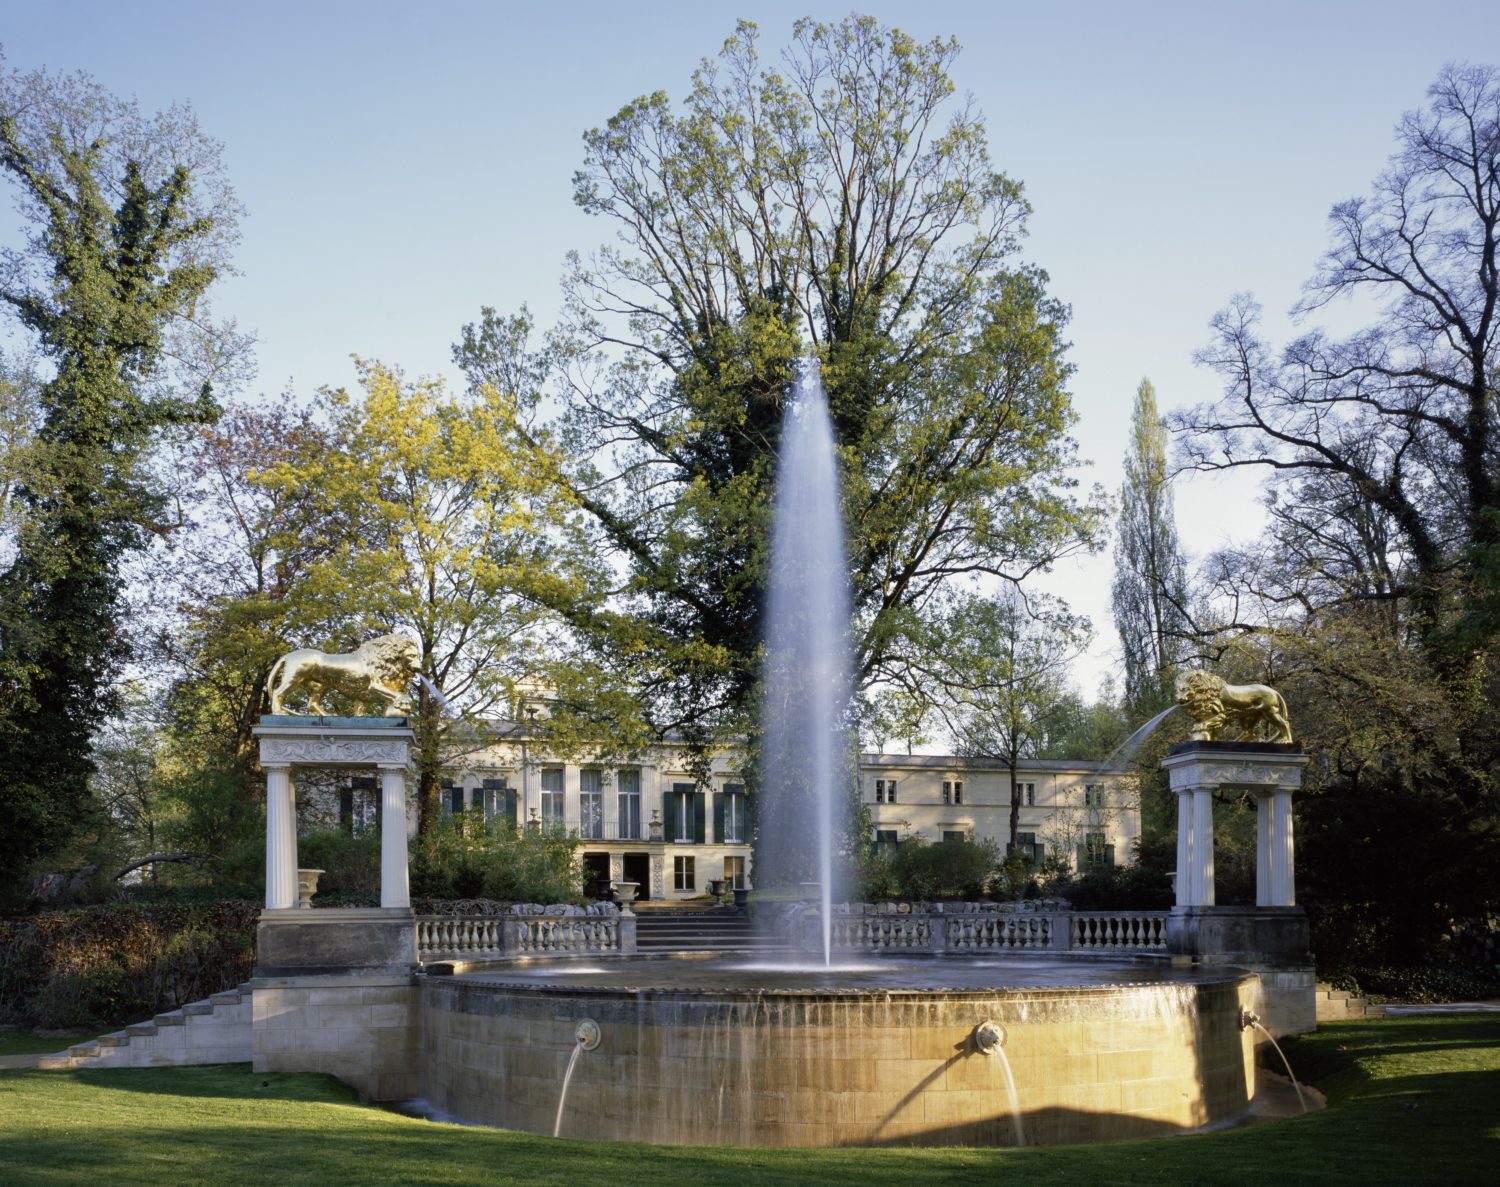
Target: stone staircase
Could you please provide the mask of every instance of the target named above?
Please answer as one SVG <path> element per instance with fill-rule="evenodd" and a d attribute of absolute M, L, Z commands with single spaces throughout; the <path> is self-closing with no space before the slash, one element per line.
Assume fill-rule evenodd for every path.
<path fill-rule="evenodd" d="M 244 986 L 217 994 L 88 1042 L 75 1044 L 63 1052 L 40 1058 L 38 1068 L 60 1070 L 88 1068 L 152 1067 L 250 1061 L 253 1056 L 252 1021 L 252 991 Z"/>
<path fill-rule="evenodd" d="M 1318 1023 L 1353 1019 L 1385 1017 L 1385 1007 L 1370 1003 L 1364 998 L 1346 991 L 1334 989 L 1326 983 L 1318 982 L 1315 989 L 1315 1001 L 1316 1019 Z"/>
<path fill-rule="evenodd" d="M 688 951 L 731 952 L 779 952 L 789 950 L 772 938 L 762 935 L 750 918 L 730 908 L 672 907 L 642 907 L 637 911 L 638 919 L 636 933 L 637 952 L 644 955 Z"/>

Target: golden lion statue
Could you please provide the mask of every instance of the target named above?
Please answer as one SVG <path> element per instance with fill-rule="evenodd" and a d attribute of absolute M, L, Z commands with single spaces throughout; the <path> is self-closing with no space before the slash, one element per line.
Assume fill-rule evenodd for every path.
<path fill-rule="evenodd" d="M 1258 731 L 1271 735 L 1261 740 L 1279 743 L 1291 743 L 1293 738 L 1285 700 L 1275 689 L 1261 684 L 1239 685 L 1229 684 L 1215 674 L 1202 671 L 1193 671 L 1180 674 L 1176 682 L 1176 701 L 1195 722 L 1190 738 L 1195 741 L 1219 741 L 1225 727 L 1235 727 L 1249 740 L 1254 740 Z"/>
<path fill-rule="evenodd" d="M 411 702 L 406 690 L 417 670 L 421 656 L 419 645 L 407 636 L 388 634 L 367 641 L 352 653 L 329 654 L 313 649 L 297 649 L 279 658 L 270 671 L 265 685 L 272 715 L 284 714 L 287 694 L 300 689 L 308 694 L 307 714 L 323 716 L 322 698 L 328 692 L 339 692 L 352 703 L 356 715 L 367 715 L 371 708 L 381 709 L 384 716 L 404 716 L 411 711 Z"/>

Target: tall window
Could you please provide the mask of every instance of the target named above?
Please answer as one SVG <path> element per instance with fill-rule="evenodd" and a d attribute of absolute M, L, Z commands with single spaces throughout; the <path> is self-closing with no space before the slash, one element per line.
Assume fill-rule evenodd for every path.
<path fill-rule="evenodd" d="M 670 792 L 664 796 L 665 838 L 669 843 L 705 843 L 705 794 L 697 791 L 694 783 L 673 783 Z"/>
<path fill-rule="evenodd" d="M 722 815 L 717 837 L 720 841 L 728 843 L 743 843 L 747 838 L 746 803 L 742 785 L 726 783 L 722 788 L 719 811 Z"/>
<path fill-rule="evenodd" d="M 963 803 L 963 781 L 954 781 L 953 786 L 953 803 L 957 805 Z"/>
<path fill-rule="evenodd" d="M 564 804 L 564 769 L 560 767 L 544 767 L 541 772 L 541 820 L 544 829 L 562 831 L 565 827 Z"/>
<path fill-rule="evenodd" d="M 1081 854 L 1084 868 L 1096 870 L 1110 868 L 1114 863 L 1114 847 L 1107 844 L 1106 834 L 1102 832 L 1087 832 L 1085 836 L 1085 842 Z"/>
<path fill-rule="evenodd" d="M 746 888 L 745 873 L 745 858 L 741 856 L 729 856 L 724 858 L 724 879 L 729 888 L 736 890 Z"/>
<path fill-rule="evenodd" d="M 897 784 L 896 780 L 892 779 L 886 781 L 886 803 L 893 804 L 897 802 Z"/>
<path fill-rule="evenodd" d="M 616 777 L 618 790 L 618 837 L 623 840 L 632 840 L 641 838 L 641 785 L 639 769 L 628 768 L 617 771 Z"/>
<path fill-rule="evenodd" d="M 898 831 L 894 829 L 877 829 L 875 833 L 875 841 L 876 845 L 889 845 L 893 846 L 899 843 Z"/>
<path fill-rule="evenodd" d="M 579 836 L 584 839 L 604 839 L 604 823 L 602 773 L 599 769 L 587 769 L 580 770 L 580 821 Z"/>
<path fill-rule="evenodd" d="M 516 789 L 510 787 L 506 777 L 482 779 L 485 817 L 487 824 L 493 825 L 497 823 L 512 830 L 518 826 Z"/>
<path fill-rule="evenodd" d="M 695 858 L 691 856 L 675 856 L 674 861 L 674 888 L 679 891 L 691 891 L 696 889 L 695 882 Z"/>
<path fill-rule="evenodd" d="M 1035 783 L 1026 783 L 1016 782 L 1016 798 L 1027 807 L 1035 806 Z"/>
<path fill-rule="evenodd" d="M 942 781 L 942 804 L 947 805 L 952 804 L 952 783 L 949 781 Z"/>
<path fill-rule="evenodd" d="M 875 782 L 875 804 L 883 804 L 885 801 L 885 781 L 878 779 Z"/>
<path fill-rule="evenodd" d="M 1101 808 L 1105 806 L 1105 789 L 1103 785 L 1091 784 L 1085 786 L 1085 806 L 1090 807 Z"/>

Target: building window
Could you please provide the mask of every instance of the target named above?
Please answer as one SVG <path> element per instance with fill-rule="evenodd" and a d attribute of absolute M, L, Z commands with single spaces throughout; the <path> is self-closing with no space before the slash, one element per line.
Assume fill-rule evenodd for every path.
<path fill-rule="evenodd" d="M 724 881 L 729 889 L 738 890 L 746 888 L 745 873 L 745 858 L 741 856 L 730 856 L 724 858 Z"/>
<path fill-rule="evenodd" d="M 674 888 L 679 891 L 695 891 L 695 858 L 691 856 L 675 856 L 674 861 Z"/>
<path fill-rule="evenodd" d="M 960 806 L 963 802 L 963 781 L 954 781 L 953 786 L 953 803 Z"/>
<path fill-rule="evenodd" d="M 1085 836 L 1085 843 L 1080 849 L 1080 867 L 1086 870 L 1104 870 L 1114 867 L 1114 846 L 1107 844 L 1106 834 L 1102 832 L 1087 832 Z"/>
<path fill-rule="evenodd" d="M 942 804 L 948 805 L 952 803 L 952 783 L 949 781 L 942 781 Z"/>
<path fill-rule="evenodd" d="M 1017 782 L 1015 786 L 1016 790 L 1016 799 L 1025 806 L 1030 807 L 1035 806 L 1035 783 L 1025 783 Z"/>
<path fill-rule="evenodd" d="M 1044 859 L 1045 845 L 1038 843 L 1034 832 L 1018 832 L 1016 845 L 1012 848 L 1008 847 L 1008 852 L 1017 852 L 1032 863 L 1033 867 L 1039 867 Z"/>
<path fill-rule="evenodd" d="M 705 794 L 696 791 L 696 785 L 692 783 L 674 783 L 664 798 L 664 810 L 665 839 L 668 843 L 705 843 Z"/>
<path fill-rule="evenodd" d="M 723 785 L 717 810 L 719 818 L 716 822 L 717 839 L 726 843 L 742 843 L 747 839 L 746 801 L 742 785 L 727 783 Z"/>
<path fill-rule="evenodd" d="M 899 838 L 897 830 L 891 829 L 877 829 L 875 833 L 875 843 L 878 845 L 889 845 L 894 846 L 899 843 Z"/>
<path fill-rule="evenodd" d="M 507 827 L 513 829 L 517 826 L 517 797 L 514 789 L 509 786 L 506 778 L 483 778 L 480 789 L 486 824 L 492 827 L 497 820 Z"/>
<path fill-rule="evenodd" d="M 616 776 L 618 791 L 618 838 L 624 840 L 641 839 L 641 782 L 639 769 L 627 768 L 617 771 Z"/>
<path fill-rule="evenodd" d="M 541 770 L 541 816 L 542 826 L 550 831 L 562 831 L 565 827 L 564 802 L 564 769 L 560 767 L 546 767 Z"/>
<path fill-rule="evenodd" d="M 886 802 L 894 805 L 897 801 L 897 782 L 893 779 L 886 781 Z"/>
<path fill-rule="evenodd" d="M 877 779 L 875 782 L 875 804 L 883 804 L 885 801 L 885 781 Z"/>
<path fill-rule="evenodd" d="M 1095 784 L 1085 785 L 1085 806 L 1095 808 L 1103 808 L 1105 804 L 1105 789 L 1103 785 Z"/>
<path fill-rule="evenodd" d="M 599 769 L 586 769 L 580 770 L 580 825 L 579 834 L 581 838 L 598 840 L 604 838 L 604 825 L 602 773 Z"/>
<path fill-rule="evenodd" d="M 942 841 L 947 842 L 961 843 L 968 841 L 968 832 L 965 830 L 944 830 L 942 834 Z"/>

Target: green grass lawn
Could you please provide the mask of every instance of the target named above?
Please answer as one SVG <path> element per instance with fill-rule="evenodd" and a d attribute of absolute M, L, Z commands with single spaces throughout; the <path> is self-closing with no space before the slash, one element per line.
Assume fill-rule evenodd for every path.
<path fill-rule="evenodd" d="M 71 1045 L 97 1037 L 105 1031 L 93 1030 L 71 1032 L 62 1036 L 39 1036 L 27 1029 L 17 1028 L 0 1029 L 0 1057 L 15 1055 L 50 1054 L 63 1051 Z"/>
<path fill-rule="evenodd" d="M 0 1073 L 0 1183 L 11 1184 L 286 1184 L 454 1183 L 677 1184 L 818 1184 L 822 1187 L 911 1187 L 915 1183 L 1104 1184 L 1486 1184 L 1500 1183 L 1500 1016 L 1452 1016 L 1335 1024 L 1286 1044 L 1294 1069 L 1329 1095 L 1330 1107 L 1320 1113 L 1248 1129 L 1106 1145 L 1017 1150 L 781 1150 L 593 1144 L 414 1121 L 363 1105 L 327 1076 L 252 1074 L 246 1065 L 162 1070 Z"/>

